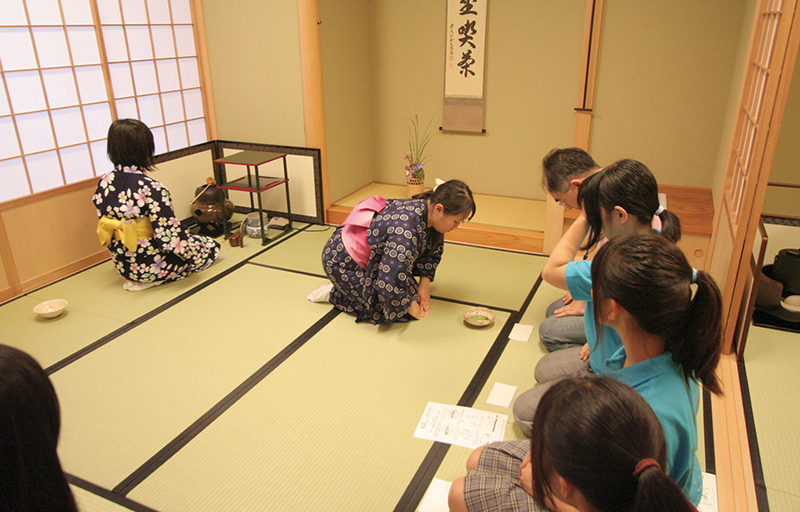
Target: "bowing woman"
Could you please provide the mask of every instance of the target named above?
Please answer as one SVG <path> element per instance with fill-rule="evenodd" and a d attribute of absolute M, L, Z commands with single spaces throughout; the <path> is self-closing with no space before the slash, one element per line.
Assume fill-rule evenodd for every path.
<path fill-rule="evenodd" d="M 429 191 L 415 196 L 411 199 L 384 199 L 376 195 L 358 203 L 344 222 L 334 233 L 326 244 L 322 256 L 323 267 L 333 285 L 329 300 L 337 308 L 356 317 L 357 322 L 367 321 L 374 324 L 406 322 L 412 319 L 423 320 L 431 310 L 430 286 L 443 253 L 444 245 L 444 234 L 456 228 L 474 215 L 476 208 L 472 193 L 468 186 L 459 180 L 450 180 Z"/>

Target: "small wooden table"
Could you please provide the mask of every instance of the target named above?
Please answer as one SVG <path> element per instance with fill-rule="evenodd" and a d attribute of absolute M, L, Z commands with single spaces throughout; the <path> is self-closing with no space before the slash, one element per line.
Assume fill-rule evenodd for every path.
<path fill-rule="evenodd" d="M 259 218 L 261 230 L 262 245 L 291 231 L 292 227 L 290 194 L 288 184 L 289 180 L 286 159 L 287 153 L 279 153 L 255 151 L 244 151 L 215 160 L 214 163 L 223 164 L 244 165 L 247 169 L 247 175 L 229 182 L 218 184 L 218 189 L 248 192 L 250 196 L 251 210 L 259 212 Z M 267 229 L 263 222 L 261 193 L 279 185 L 284 185 L 286 196 L 288 223 L 282 234 L 272 238 L 266 237 Z M 284 174 L 283 178 L 259 176 L 259 166 L 282 158 Z M 229 227 L 227 222 L 223 222 L 225 238 L 229 237 Z M 256 210 L 253 198 L 254 193 L 258 199 L 258 207 Z M 222 216 L 225 220 L 224 200 L 222 206 Z M 251 173 L 251 167 L 254 167 L 254 177 Z"/>

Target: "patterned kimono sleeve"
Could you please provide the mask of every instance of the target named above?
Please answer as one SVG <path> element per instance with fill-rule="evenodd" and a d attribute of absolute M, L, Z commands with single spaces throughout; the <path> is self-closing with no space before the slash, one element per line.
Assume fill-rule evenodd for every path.
<path fill-rule="evenodd" d="M 196 256 L 197 248 L 189 242 L 190 234 L 181 224 L 174 212 L 169 191 L 160 183 L 149 178 L 147 183 L 139 192 L 145 195 L 149 216 L 154 232 L 152 244 L 162 252 L 170 252 L 185 260 L 190 260 Z"/>
<path fill-rule="evenodd" d="M 443 254 L 444 245 L 442 236 L 437 241 L 433 243 L 433 246 L 423 251 L 414 263 L 413 274 L 420 277 L 428 277 L 432 282 L 434 279 L 436 270 Z"/>
<path fill-rule="evenodd" d="M 413 264 L 418 254 L 418 250 L 415 239 L 405 237 L 400 233 L 389 236 L 384 245 L 378 266 L 377 280 L 375 284 L 378 297 L 382 304 L 385 318 L 390 321 L 402 316 L 407 312 L 412 302 L 416 300 L 417 284 L 411 273 Z"/>

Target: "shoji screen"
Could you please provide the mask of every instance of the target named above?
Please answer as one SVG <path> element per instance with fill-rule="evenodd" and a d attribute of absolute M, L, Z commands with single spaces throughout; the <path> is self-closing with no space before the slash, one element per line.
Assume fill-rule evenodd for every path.
<path fill-rule="evenodd" d="M 0 202 L 97 176 L 111 169 L 105 155 L 105 138 L 111 119 L 128 117 L 140 119 L 152 128 L 156 141 L 156 152 L 160 153 L 207 141 L 207 134 L 190 0 L 1 0 L 0 5 L 0 72 L 3 92 L 0 101 Z"/>

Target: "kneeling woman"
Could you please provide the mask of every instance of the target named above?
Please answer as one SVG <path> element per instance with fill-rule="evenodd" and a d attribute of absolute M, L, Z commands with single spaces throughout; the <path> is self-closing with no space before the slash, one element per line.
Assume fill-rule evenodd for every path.
<path fill-rule="evenodd" d="M 333 285 L 329 301 L 339 309 L 356 317 L 356 321 L 365 321 L 375 324 L 399 322 L 425 318 L 430 310 L 430 285 L 443 252 L 443 235 L 474 215 L 475 203 L 469 187 L 459 180 L 451 180 L 411 199 L 395 200 L 374 196 L 359 203 L 331 237 L 323 250 L 322 261 L 326 273 Z"/>
<path fill-rule="evenodd" d="M 101 243 L 109 248 L 116 269 L 126 280 L 122 287 L 129 291 L 140 291 L 165 282 L 173 282 L 205 269 L 213 263 L 218 255 L 221 246 L 213 238 L 191 234 L 175 216 L 169 191 L 163 185 L 146 174 L 154 169 L 153 158 L 155 147 L 153 134 L 145 124 L 135 119 L 121 119 L 113 122 L 108 131 L 107 154 L 116 168 L 102 177 L 92 198 L 100 218 L 97 231 Z"/>

